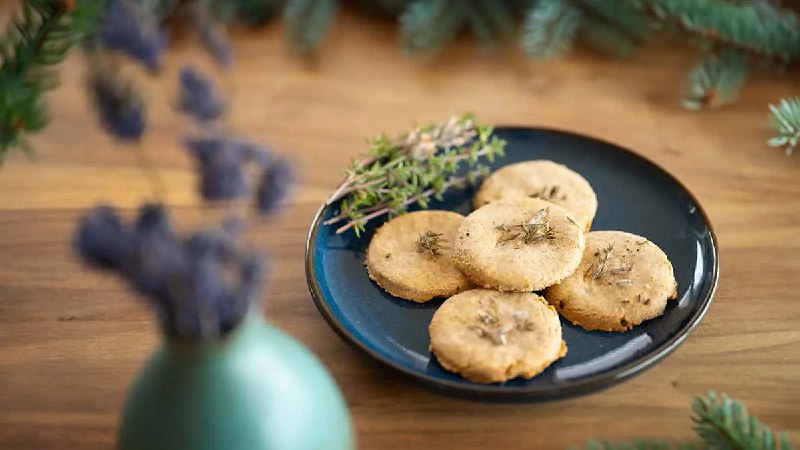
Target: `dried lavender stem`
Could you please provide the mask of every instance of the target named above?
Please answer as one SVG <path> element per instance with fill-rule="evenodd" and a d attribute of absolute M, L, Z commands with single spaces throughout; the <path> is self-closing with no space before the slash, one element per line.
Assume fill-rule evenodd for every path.
<path fill-rule="evenodd" d="M 166 202 L 166 192 L 165 185 L 156 166 L 152 161 L 145 147 L 141 145 L 139 145 L 136 152 L 138 161 L 140 168 L 147 178 L 154 196 L 157 201 L 162 204 Z"/>
<path fill-rule="evenodd" d="M 335 233 L 340 234 L 355 226 L 359 222 L 367 222 L 372 219 L 388 213 L 392 211 L 392 208 L 381 204 L 382 208 L 374 212 L 355 221 L 352 221 L 337 229 Z M 436 191 L 436 189 L 431 188 L 407 200 L 403 204 L 404 207 L 412 204 L 423 198 L 433 195 Z M 452 177 L 445 182 L 442 189 L 445 190 L 453 186 L 466 182 L 466 177 Z"/>

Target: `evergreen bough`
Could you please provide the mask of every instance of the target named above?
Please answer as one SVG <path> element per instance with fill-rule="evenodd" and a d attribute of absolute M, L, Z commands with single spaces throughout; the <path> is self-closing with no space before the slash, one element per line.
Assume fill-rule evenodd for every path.
<path fill-rule="evenodd" d="M 522 51 L 531 58 L 545 59 L 563 56 L 580 43 L 612 57 L 628 57 L 655 35 L 683 36 L 685 41 L 697 44 L 701 55 L 697 64 L 690 72 L 687 93 L 682 103 L 691 110 L 719 106 L 735 101 L 750 67 L 758 62 L 780 72 L 787 70 L 800 58 L 800 21 L 796 10 L 780 6 L 786 3 L 769 0 L 352 0 L 353 4 L 388 17 L 396 17 L 399 25 L 399 42 L 406 53 L 432 56 L 445 47 L 461 32 L 469 32 L 486 47 L 496 47 L 517 36 Z M 26 136 L 43 128 L 48 123 L 42 94 L 58 85 L 54 68 L 77 43 L 87 40 L 99 28 L 108 1 L 136 2 L 154 23 L 163 23 L 172 17 L 186 17 L 185 8 L 200 8 L 202 20 L 195 24 L 204 45 L 218 61 L 231 61 L 232 55 L 224 29 L 228 22 L 236 19 L 250 25 L 257 25 L 281 15 L 287 47 L 297 54 L 310 54 L 319 48 L 331 26 L 341 2 L 337 0 L 24 0 L 0 42 L 0 162 L 8 150 L 15 148 L 29 151 Z M 769 141 L 771 145 L 785 148 L 788 155 L 797 145 L 797 100 L 786 99 L 773 108 L 777 135 Z"/>
<path fill-rule="evenodd" d="M 750 415 L 745 406 L 740 400 L 732 399 L 725 394 L 719 395 L 710 390 L 705 396 L 697 396 L 691 401 L 692 417 L 695 432 L 702 442 L 671 442 L 659 439 L 640 439 L 627 443 L 618 443 L 607 441 L 589 441 L 585 450 L 694 450 L 698 449 L 715 450 L 793 450 L 787 434 L 774 432 L 767 426 L 763 424 L 754 416 Z"/>

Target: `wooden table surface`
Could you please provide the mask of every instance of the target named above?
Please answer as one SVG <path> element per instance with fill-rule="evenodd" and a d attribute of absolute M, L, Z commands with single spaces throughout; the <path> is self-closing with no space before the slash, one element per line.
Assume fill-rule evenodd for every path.
<path fill-rule="evenodd" d="M 513 50 L 491 54 L 475 48 L 467 38 L 431 62 L 407 60 L 397 49 L 395 27 L 344 13 L 318 59 L 310 62 L 288 57 L 282 47 L 280 26 L 236 33 L 237 65 L 226 82 L 235 105 L 230 120 L 236 129 L 256 139 L 270 140 L 281 153 L 294 157 L 302 169 L 302 185 L 284 216 L 255 230 L 255 239 L 270 251 L 275 260 L 272 284 L 264 298 L 267 318 L 308 346 L 328 367 L 347 400 L 362 449 L 487 448 L 564 448 L 597 436 L 624 440 L 635 436 L 690 437 L 689 397 L 712 388 L 745 400 L 753 412 L 770 425 L 791 431 L 795 444 L 800 442 L 800 154 L 792 159 L 765 147 L 767 102 L 800 93 L 797 80 L 759 72 L 750 79 L 738 105 L 698 114 L 681 109 L 678 102 L 688 69 L 696 54 L 661 46 L 626 63 L 581 53 L 559 62 L 528 62 Z M 442 397 L 373 362 L 341 341 L 320 317 L 310 298 L 304 275 L 304 241 L 312 216 L 350 159 L 365 149 L 364 137 L 382 131 L 403 131 L 413 122 L 426 122 L 468 109 L 488 123 L 550 126 L 596 136 L 636 150 L 677 176 L 695 193 L 711 217 L 721 245 L 721 278 L 717 295 L 704 321 L 676 352 L 652 369 L 619 386 L 581 398 L 545 404 L 485 404 Z M 48 97 L 54 123 L 36 139 L 37 161 L 13 157 L 0 169 L 0 449 L 112 448 L 125 388 L 158 340 L 149 311 L 117 281 L 86 270 L 70 255 L 69 240 L 77 215 L 103 198 L 130 209 L 150 193 L 146 181 L 137 168 L 133 152 L 99 133 L 83 92 L 81 60 L 72 57 L 63 68 L 63 87 Z M 177 143 L 181 127 L 169 108 L 180 63 L 210 64 L 192 42 L 178 41 L 169 49 L 164 78 L 147 81 L 152 126 L 144 144 L 160 165 L 181 228 L 206 220 L 198 207 L 190 163 Z"/>

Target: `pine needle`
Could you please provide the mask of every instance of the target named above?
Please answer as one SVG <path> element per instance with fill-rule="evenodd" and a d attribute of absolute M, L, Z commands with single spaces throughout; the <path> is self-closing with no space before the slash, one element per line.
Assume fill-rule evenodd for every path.
<path fill-rule="evenodd" d="M 528 11 L 524 20 L 521 44 L 524 51 L 533 58 L 540 59 L 547 59 L 561 56 L 571 50 L 579 27 L 582 20 L 582 12 L 568 1 L 550 0 L 538 0 Z"/>
<path fill-rule="evenodd" d="M 493 47 L 508 40 L 513 35 L 516 30 L 516 21 L 510 8 L 505 2 L 493 0 L 470 0 L 470 5 L 469 24 L 473 34 L 485 47 Z"/>
<path fill-rule="evenodd" d="M 336 0 L 289 0 L 284 11 L 284 33 L 289 49 L 295 53 L 307 55 L 313 52 L 321 42 L 333 21 L 338 6 Z"/>
<path fill-rule="evenodd" d="M 720 396 L 710 390 L 705 396 L 698 396 L 691 400 L 693 429 L 703 442 L 698 445 L 688 442 L 678 442 L 672 443 L 657 439 L 639 439 L 629 443 L 616 443 L 609 441 L 589 441 L 585 448 L 589 450 L 667 450 L 671 449 L 692 450 L 696 448 L 720 450 L 793 450 L 786 433 L 776 433 L 749 414 L 744 404 L 738 400 L 731 399 L 724 394 Z"/>
<path fill-rule="evenodd" d="M 787 10 L 782 10 L 765 1 L 733 2 L 726 0 L 648 0 L 643 2 L 650 11 L 664 24 L 675 24 L 680 28 L 694 36 L 714 43 L 720 47 L 733 49 L 785 63 L 800 56 L 800 25 L 797 15 Z"/>
<path fill-rule="evenodd" d="M 467 3 L 463 0 L 419 0 L 412 3 L 400 17 L 401 33 L 400 39 L 401 45 L 405 52 L 409 54 L 425 54 L 430 55 L 437 52 L 452 40 L 467 18 L 469 13 Z"/>
<path fill-rule="evenodd" d="M 606 23 L 595 20 L 585 20 L 585 24 L 582 30 L 582 40 L 587 45 L 608 56 L 616 58 L 626 58 L 632 55 L 637 47 L 637 43 L 618 29 Z"/>
<path fill-rule="evenodd" d="M 45 91 L 53 89 L 59 84 L 57 74 L 50 68 L 61 62 L 75 45 L 96 31 L 104 9 L 103 2 L 84 0 L 75 2 L 48 0 L 29 0 L 22 3 L 17 13 L 13 18 L 0 42 L 0 56 L 2 60 L 0 67 L 0 92 L 4 93 L 0 98 L 0 162 L 10 150 L 17 149 L 30 154 L 30 148 L 26 138 L 27 134 L 39 131 L 46 126 L 48 119 L 42 97 Z"/>
<path fill-rule="evenodd" d="M 770 104 L 769 108 L 771 112 L 771 128 L 777 134 L 767 141 L 770 147 L 783 148 L 787 156 L 791 156 L 800 143 L 800 97 L 786 99 L 781 99 L 777 105 Z"/>
<path fill-rule="evenodd" d="M 732 50 L 726 50 L 716 54 L 711 54 L 691 70 L 689 89 L 682 103 L 685 108 L 692 110 L 698 110 L 708 107 L 714 108 L 735 102 L 747 75 L 747 59 L 739 52 Z"/>
<path fill-rule="evenodd" d="M 704 442 L 712 448 L 722 449 L 763 450 L 770 450 L 775 449 L 788 450 L 794 448 L 789 444 L 787 435 L 783 432 L 777 435 L 768 427 L 760 423 L 756 417 L 750 416 L 744 404 L 740 401 L 731 399 L 724 394 L 720 396 L 710 390 L 707 395 L 696 397 L 692 402 L 694 429 Z"/>

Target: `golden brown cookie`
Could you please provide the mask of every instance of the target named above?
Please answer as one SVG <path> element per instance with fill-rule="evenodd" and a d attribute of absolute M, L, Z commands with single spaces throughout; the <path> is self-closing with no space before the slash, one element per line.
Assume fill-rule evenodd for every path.
<path fill-rule="evenodd" d="M 437 297 L 448 297 L 473 286 L 466 276 L 454 265 L 452 257 L 455 234 L 465 217 L 453 212 L 428 210 L 408 213 L 392 219 L 377 230 L 369 245 L 365 263 L 370 278 L 392 295 L 417 302 L 424 302 Z"/>
<path fill-rule="evenodd" d="M 559 282 L 571 274 L 580 263 L 584 247 L 584 233 L 578 224 L 560 207 L 545 200 L 529 198 L 497 200 L 471 213 L 460 226 L 456 237 L 454 259 L 457 265 L 477 286 L 504 291 L 525 292 L 540 290 Z"/>
<path fill-rule="evenodd" d="M 625 331 L 645 321 L 662 315 L 668 300 L 677 297 L 677 285 L 670 261 L 659 247 L 645 238 L 621 231 L 595 231 L 587 234 L 585 253 L 580 265 L 574 274 L 559 284 L 548 288 L 544 294 L 548 301 L 567 319 L 573 323 L 589 330 Z"/>
<path fill-rule="evenodd" d="M 550 201 L 566 209 L 581 226 L 584 231 L 588 231 L 596 212 L 598 204 L 596 195 L 587 180 L 577 173 L 563 165 L 547 160 L 534 160 L 504 166 L 490 175 L 483 183 L 473 199 L 473 203 L 476 209 L 498 199 L 532 197 Z"/>
<path fill-rule="evenodd" d="M 556 312 L 544 299 L 533 293 L 504 293 L 490 290 L 474 289 L 456 295 L 445 301 L 433 316 L 429 329 L 432 351 L 442 366 L 448 370 L 460 374 L 471 381 L 485 383 L 500 382 L 518 377 L 531 378 L 541 372 L 553 362 L 566 354 L 567 349 L 562 337 L 560 321 Z"/>

